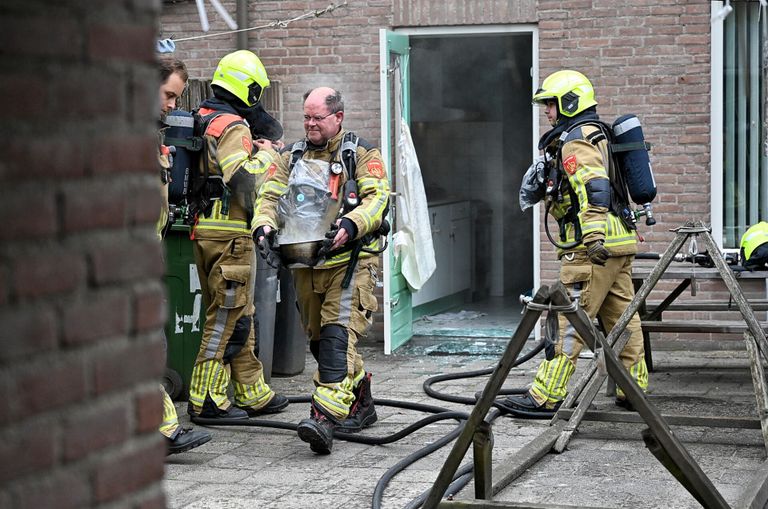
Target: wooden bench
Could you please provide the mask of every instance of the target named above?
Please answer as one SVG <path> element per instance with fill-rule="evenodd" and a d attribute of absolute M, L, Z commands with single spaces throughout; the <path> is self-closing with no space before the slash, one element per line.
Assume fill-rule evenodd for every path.
<path fill-rule="evenodd" d="M 687 320 L 665 320 L 661 321 L 642 321 L 641 323 L 643 332 L 703 333 L 743 333 L 748 330 L 746 322 L 735 320 L 730 321 L 720 320 L 709 320 L 705 321 Z M 768 322 L 760 322 L 760 326 L 768 333 Z"/>
<path fill-rule="evenodd" d="M 659 311 L 662 302 L 648 302 L 639 309 L 644 340 L 645 358 L 649 371 L 653 371 L 653 363 L 652 352 L 649 334 L 652 332 L 687 333 L 743 334 L 747 330 L 747 326 L 740 314 L 737 304 L 733 301 L 691 300 L 689 301 L 674 301 L 668 304 L 664 311 Z M 684 320 L 677 319 L 667 320 L 663 319 L 663 314 L 667 312 L 733 312 L 739 314 L 732 320 L 696 320 L 692 319 Z M 754 312 L 768 311 L 768 299 L 754 299 L 749 301 L 750 306 Z M 768 322 L 763 322 L 761 326 L 768 333 Z"/>
<path fill-rule="evenodd" d="M 698 311 L 711 312 L 730 311 L 739 312 L 738 306 L 735 302 L 715 301 L 678 301 L 670 303 L 664 311 Z M 749 303 L 753 311 L 768 311 L 768 300 L 750 300 Z M 646 302 L 646 314 L 652 314 L 659 308 L 660 302 Z"/>

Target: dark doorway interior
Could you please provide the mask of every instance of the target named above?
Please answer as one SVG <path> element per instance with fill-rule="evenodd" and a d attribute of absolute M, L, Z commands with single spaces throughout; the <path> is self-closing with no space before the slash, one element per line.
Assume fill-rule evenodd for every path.
<path fill-rule="evenodd" d="M 521 213 L 518 203 L 518 192 L 521 179 L 531 160 L 532 134 L 532 109 L 530 100 L 532 89 L 532 35 L 527 33 L 435 36 L 411 36 L 410 79 L 411 128 L 421 168 L 433 225 L 433 236 L 438 266 L 436 274 L 414 297 L 414 316 L 473 311 L 473 323 L 456 324 L 463 330 L 487 330 L 478 334 L 496 336 L 494 330 L 515 325 L 519 312 L 518 296 L 533 287 L 533 213 Z M 446 327 L 422 327 L 418 319 L 413 328 L 415 335 L 452 335 Z M 509 320 L 499 319 L 509 309 Z"/>

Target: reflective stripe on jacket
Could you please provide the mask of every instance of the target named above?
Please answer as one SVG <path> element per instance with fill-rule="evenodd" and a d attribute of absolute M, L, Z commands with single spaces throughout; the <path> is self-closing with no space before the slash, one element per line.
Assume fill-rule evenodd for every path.
<path fill-rule="evenodd" d="M 355 177 L 357 182 L 360 202 L 358 206 L 343 216 L 356 224 L 358 239 L 378 229 L 383 219 L 390 190 L 385 167 L 380 152 L 377 148 L 365 148 L 362 144 L 357 146 L 357 155 Z M 270 174 L 258 194 L 253 222 L 255 226 L 268 225 L 274 229 L 278 228 L 277 206 L 279 198 L 287 191 L 291 157 L 291 152 L 286 150 L 276 162 L 276 171 Z M 309 145 L 302 158 L 331 162 L 335 154 L 338 161 L 341 156 L 339 147 L 346 131 L 342 129 L 323 147 L 316 148 Z M 346 251 L 332 257 L 316 268 L 325 268 L 337 266 L 349 262 L 350 252 Z M 341 202 L 343 185 L 347 180 L 346 172 L 342 172 L 339 181 L 338 201 Z M 383 240 L 379 236 L 366 247 L 377 249 L 383 246 Z M 361 252 L 360 258 L 377 255 Z"/>
<path fill-rule="evenodd" d="M 268 169 L 277 157 L 277 153 L 271 149 L 255 151 L 249 127 L 244 119 L 231 113 L 223 113 L 207 108 L 201 108 L 199 112 L 204 119 L 208 116 L 213 115 L 206 128 L 204 139 L 206 144 L 208 157 L 204 164 L 208 164 L 208 176 L 220 175 L 229 189 L 229 196 L 223 200 L 214 200 L 211 212 L 206 216 L 199 216 L 193 232 L 195 238 L 215 240 L 226 240 L 245 235 L 251 235 L 251 226 L 249 222 L 253 214 L 253 206 L 258 189 L 265 177 Z"/>
<path fill-rule="evenodd" d="M 593 124 L 585 124 L 570 131 L 562 143 L 560 169 L 563 176 L 562 188 L 564 201 L 553 205 L 550 213 L 561 223 L 572 203 L 570 188 L 578 203 L 572 204 L 578 209 L 577 216 L 582 232 L 582 243 L 571 249 L 558 249 L 558 258 L 569 252 L 582 251 L 586 249 L 585 244 L 597 240 L 603 240 L 606 248 L 615 256 L 623 256 L 637 253 L 637 240 L 636 233 L 628 228 L 618 216 L 609 210 L 610 199 L 605 203 L 603 198 L 598 199 L 594 192 L 594 188 L 609 189 L 608 174 L 609 157 L 606 139 L 602 139 L 594 144 L 588 140 L 599 135 L 600 128 Z M 564 242 L 569 243 L 575 241 L 575 229 L 573 223 L 567 222 L 565 226 L 566 238 Z M 561 143 L 558 138 L 552 143 Z"/>

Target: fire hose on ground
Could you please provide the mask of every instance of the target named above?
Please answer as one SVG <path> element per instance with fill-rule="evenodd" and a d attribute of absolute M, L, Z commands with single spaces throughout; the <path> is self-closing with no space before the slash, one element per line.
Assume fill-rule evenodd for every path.
<path fill-rule="evenodd" d="M 432 414 L 415 422 L 396 432 L 385 436 L 371 436 L 352 433 L 334 432 L 334 438 L 346 441 L 370 445 L 386 445 L 397 441 L 433 423 L 445 420 L 455 420 L 459 423 L 451 432 L 422 448 L 415 451 L 388 469 L 377 482 L 372 498 L 372 509 L 380 509 L 387 485 L 398 474 L 417 461 L 440 449 L 457 438 L 469 416 L 467 412 L 457 411 L 438 406 L 395 400 L 374 398 L 374 402 L 377 406 L 398 408 L 430 413 Z M 428 396 L 439 400 L 468 405 L 474 405 L 477 399 L 478 393 L 472 397 L 443 394 L 432 388 L 434 384 L 446 381 L 478 377 L 491 374 L 494 367 L 478 370 L 439 375 L 428 378 L 423 384 L 423 389 Z M 297 424 L 271 420 L 255 419 L 210 419 L 192 416 L 192 423 L 205 426 L 239 426 L 272 428 L 297 431 Z M 468 464 L 457 471 L 446 493 L 456 493 L 465 487 L 473 477 L 473 464 Z M 527 353 L 515 361 L 514 366 L 527 362 L 544 349 L 547 339 L 542 339 Z M 429 492 L 424 492 L 409 503 L 405 508 L 416 509 L 422 506 Z M 312 396 L 288 396 L 289 403 L 309 403 Z M 501 391 L 498 395 L 519 394 L 524 393 L 527 389 L 523 388 L 514 388 Z M 487 416 L 487 421 L 491 423 L 504 413 L 494 408 Z M 550 418 L 555 414 L 538 412 L 535 417 L 540 418 Z M 516 417 L 534 417 L 523 412 L 515 412 Z"/>

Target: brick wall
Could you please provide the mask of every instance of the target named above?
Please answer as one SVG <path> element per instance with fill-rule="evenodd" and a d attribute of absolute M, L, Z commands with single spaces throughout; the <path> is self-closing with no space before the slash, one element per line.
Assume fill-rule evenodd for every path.
<path fill-rule="evenodd" d="M 160 333 L 163 322 L 160 246 L 152 234 L 160 203 L 156 172 L 154 124 L 157 113 L 157 72 L 153 54 L 159 3 L 152 0 L 87 2 L 68 0 L 27 2 L 8 0 L 0 8 L 0 86 L 6 111 L 1 129 L 5 155 L 0 163 L 0 282 L 0 392 L 5 396 L 0 411 L 0 508 L 164 507 L 162 488 L 164 445 L 157 430 L 162 410 L 158 384 L 165 363 Z"/>
<path fill-rule="evenodd" d="M 651 229 L 641 222 L 640 230 L 648 244 L 642 250 L 664 252 L 674 234 L 667 230 L 691 220 L 710 221 L 709 117 L 710 113 L 710 8 L 708 2 L 645 0 L 625 4 L 608 0 L 538 0 L 540 78 L 564 67 L 578 69 L 590 78 L 596 89 L 599 113 L 610 122 L 621 114 L 636 113 L 643 123 L 646 137 L 653 145 L 651 157 L 659 193 L 653 207 L 659 222 Z M 553 251 L 542 234 L 542 281 L 552 281 L 558 276 Z M 542 132 L 549 127 L 542 113 Z"/>

